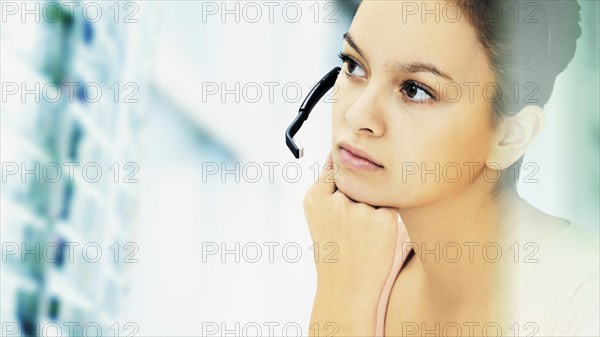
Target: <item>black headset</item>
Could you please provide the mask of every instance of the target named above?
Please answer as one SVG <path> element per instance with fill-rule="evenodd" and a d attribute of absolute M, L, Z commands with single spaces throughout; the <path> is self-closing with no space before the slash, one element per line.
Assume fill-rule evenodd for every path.
<path fill-rule="evenodd" d="M 300 158 L 303 156 L 304 150 L 298 141 L 293 138 L 308 117 L 310 113 L 317 103 L 334 85 L 341 68 L 337 66 L 324 76 L 313 88 L 309 93 L 303 102 L 300 108 L 297 116 L 287 130 L 285 135 L 286 139 L 286 144 L 296 158 Z"/>

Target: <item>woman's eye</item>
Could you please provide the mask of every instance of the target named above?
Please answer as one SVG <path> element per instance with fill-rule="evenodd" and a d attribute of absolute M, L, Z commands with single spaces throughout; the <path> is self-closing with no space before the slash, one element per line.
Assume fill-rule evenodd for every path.
<path fill-rule="evenodd" d="M 350 61 L 347 61 L 347 72 L 348 74 L 353 76 L 364 77 L 366 76 L 365 72 L 362 68 L 362 67 L 352 60 L 348 60 Z"/>
<path fill-rule="evenodd" d="M 413 81 L 405 81 L 402 85 L 401 89 L 402 93 L 406 96 L 409 102 L 414 103 L 425 103 L 434 98 L 427 90 L 419 85 Z"/>
<path fill-rule="evenodd" d="M 339 56 L 342 61 L 346 66 L 346 74 L 347 76 L 358 77 L 366 77 L 366 73 L 362 67 L 359 64 L 346 54 L 340 52 Z"/>

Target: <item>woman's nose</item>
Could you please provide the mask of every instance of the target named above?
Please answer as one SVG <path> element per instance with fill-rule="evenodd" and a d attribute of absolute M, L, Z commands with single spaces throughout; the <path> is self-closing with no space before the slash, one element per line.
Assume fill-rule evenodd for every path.
<path fill-rule="evenodd" d="M 346 112 L 345 117 L 346 122 L 354 132 L 355 134 L 360 135 L 376 137 L 380 137 L 384 134 L 385 130 L 384 112 L 383 105 L 383 98 L 381 94 L 381 88 L 374 85 L 368 85 L 358 96 Z"/>

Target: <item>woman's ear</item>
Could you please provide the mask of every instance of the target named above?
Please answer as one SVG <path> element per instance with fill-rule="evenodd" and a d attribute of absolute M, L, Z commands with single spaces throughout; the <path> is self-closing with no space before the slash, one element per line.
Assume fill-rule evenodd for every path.
<path fill-rule="evenodd" d="M 514 115 L 506 117 L 502 117 L 494 142 L 485 165 L 495 170 L 508 168 L 523 155 L 531 142 L 542 129 L 544 122 L 544 112 L 541 107 L 534 105 L 528 105 Z"/>

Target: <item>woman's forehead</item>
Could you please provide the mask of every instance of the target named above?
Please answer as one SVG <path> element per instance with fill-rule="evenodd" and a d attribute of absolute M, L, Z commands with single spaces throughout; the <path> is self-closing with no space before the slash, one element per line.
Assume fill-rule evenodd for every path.
<path fill-rule="evenodd" d="M 392 35 L 398 32 L 404 32 L 411 31 L 411 36 L 401 36 L 405 38 L 412 36 L 419 37 L 423 35 L 429 35 L 430 40 L 435 37 L 430 34 L 434 34 L 440 38 L 452 37 L 459 40 L 467 40 L 476 36 L 474 29 L 466 16 L 462 12 L 456 3 L 452 1 L 423 1 L 419 2 L 406 0 L 365 0 L 360 6 L 354 18 L 352 26 L 370 27 L 373 31 L 377 30 L 380 36 L 385 34 Z M 461 37 L 465 39 L 457 39 Z"/>
<path fill-rule="evenodd" d="M 377 66 L 388 67 L 396 63 L 413 62 L 417 61 L 435 64 L 452 76 L 456 80 L 471 80 L 476 73 L 486 72 L 489 68 L 487 57 L 482 45 L 478 41 L 476 31 L 464 15 L 449 15 L 455 11 L 459 11 L 455 3 L 446 1 L 420 1 L 422 2 L 396 0 L 392 1 L 366 0 L 361 5 L 355 16 L 349 31 L 356 43 L 363 51 L 371 66 Z"/>

